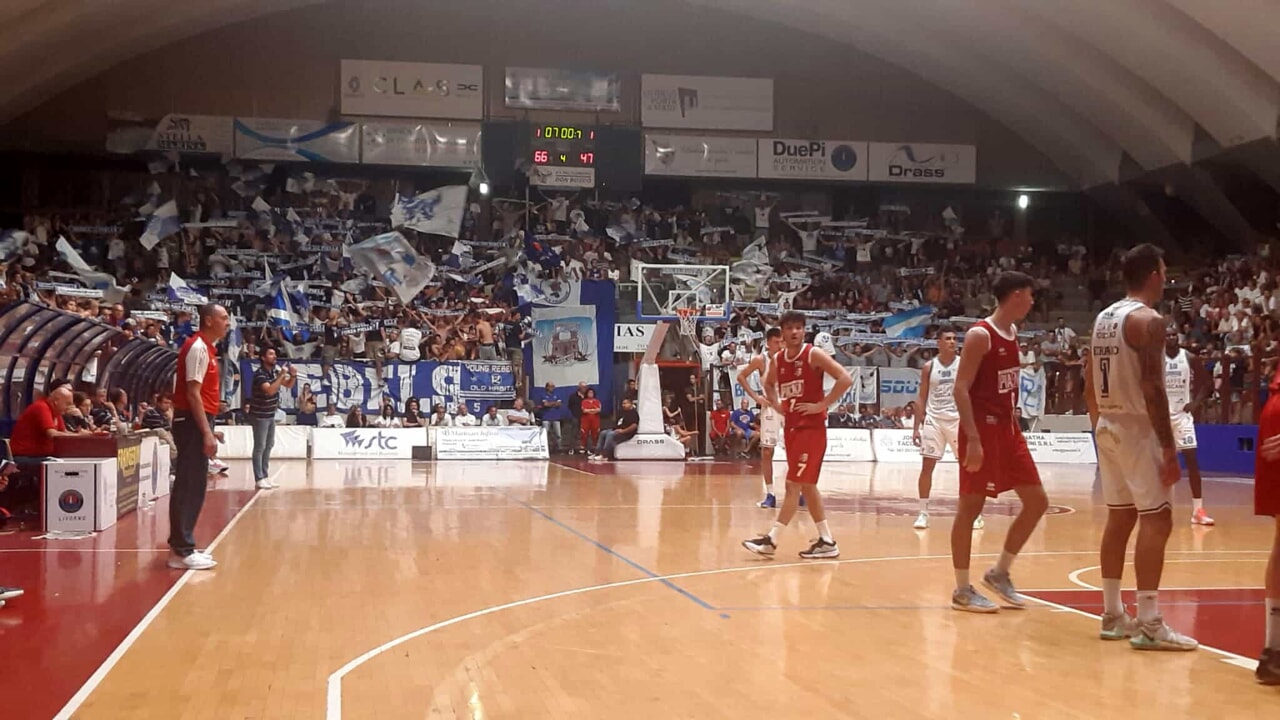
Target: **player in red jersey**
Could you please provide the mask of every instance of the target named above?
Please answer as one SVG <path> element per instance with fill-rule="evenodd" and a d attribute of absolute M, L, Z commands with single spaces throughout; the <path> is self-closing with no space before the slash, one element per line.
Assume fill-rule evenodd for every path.
<path fill-rule="evenodd" d="M 776 542 L 779 532 L 788 525 L 796 513 L 802 495 L 820 535 L 808 549 L 798 554 L 804 559 L 822 559 L 839 557 L 839 549 L 829 529 L 821 495 L 816 487 L 826 449 L 826 426 L 828 409 L 852 387 L 852 378 L 830 355 L 804 342 L 805 315 L 790 310 L 780 317 L 784 348 L 771 359 L 763 384 L 766 396 L 772 405 L 782 408 L 784 415 L 784 440 L 788 466 L 785 497 L 774 524 L 767 534 L 742 543 L 749 550 L 760 555 L 773 555 L 776 551 Z M 830 391 L 823 393 L 825 375 L 831 375 L 835 381 Z"/>
<path fill-rule="evenodd" d="M 1016 323 L 1025 317 L 1033 305 L 1033 278 L 1017 271 L 999 274 L 992 288 L 999 305 L 993 314 L 967 331 L 953 389 L 962 430 L 959 442 L 960 492 L 957 514 L 952 527 L 951 546 L 957 585 L 952 598 L 952 609 L 984 613 L 998 612 L 999 607 L 972 587 L 969 574 L 973 523 L 983 510 L 986 499 L 1014 489 L 1022 502 L 1022 509 L 1010 527 L 999 562 L 983 576 L 983 584 L 998 594 L 1007 606 L 1018 609 L 1025 607 L 1025 600 L 1018 594 L 1009 577 L 1010 566 L 1047 509 L 1048 502 L 1036 468 L 1013 412 L 1018 400 L 1020 365 Z"/>
<path fill-rule="evenodd" d="M 1258 431 L 1259 451 L 1255 460 L 1255 514 L 1272 517 L 1276 525 L 1265 578 L 1266 616 L 1264 647 L 1255 676 L 1259 683 L 1267 685 L 1280 685 L 1280 368 L 1278 368 L 1269 387 L 1270 396 L 1262 412 Z"/>

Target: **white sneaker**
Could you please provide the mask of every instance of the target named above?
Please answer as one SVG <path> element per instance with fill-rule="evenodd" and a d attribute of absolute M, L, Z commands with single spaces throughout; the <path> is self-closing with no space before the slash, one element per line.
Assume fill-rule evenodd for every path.
<path fill-rule="evenodd" d="M 209 468 L 210 472 L 219 474 L 227 472 L 229 469 L 229 465 L 217 458 L 214 458 L 209 461 Z"/>
<path fill-rule="evenodd" d="M 973 524 L 973 530 L 981 530 L 985 528 L 985 520 L 980 514 L 975 520 Z"/>
<path fill-rule="evenodd" d="M 216 567 L 217 562 L 206 554 L 198 552 L 194 552 L 186 557 L 180 557 L 175 555 L 171 555 L 167 563 L 169 568 L 183 570 L 207 570 Z"/>
<path fill-rule="evenodd" d="M 1197 649 L 1199 645 L 1196 640 L 1173 630 L 1166 625 L 1161 616 L 1157 616 L 1154 620 L 1143 623 L 1139 623 L 1138 632 L 1130 638 L 1131 647 L 1137 650 L 1176 651 L 1192 651 Z"/>
<path fill-rule="evenodd" d="M 921 511 L 918 515 L 913 525 L 913 528 L 919 530 L 927 529 L 929 525 L 929 516 L 927 511 Z"/>
<path fill-rule="evenodd" d="M 273 483 L 268 479 L 263 479 L 256 482 L 256 488 L 259 490 L 269 490 L 274 489 L 278 486 Z"/>

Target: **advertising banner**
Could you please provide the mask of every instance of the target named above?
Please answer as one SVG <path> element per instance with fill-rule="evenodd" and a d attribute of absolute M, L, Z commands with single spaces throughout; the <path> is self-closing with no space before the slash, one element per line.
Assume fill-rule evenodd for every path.
<path fill-rule="evenodd" d="M 614 342 L 613 353 L 644 353 L 657 325 L 650 323 L 617 323 L 614 328 Z M 736 397 L 739 392 L 734 392 Z M 734 374 L 736 378 L 736 368 Z"/>
<path fill-rule="evenodd" d="M 466 65 L 356 60 L 343 59 L 341 63 L 341 113 L 345 115 L 389 116 L 478 120 L 483 118 L 483 67 L 479 65 Z"/>
<path fill-rule="evenodd" d="M 872 462 L 876 461 L 872 439 L 872 431 L 863 429 L 833 428 L 827 430 L 827 444 L 824 462 Z M 775 459 L 785 459 L 785 441 L 780 433 L 777 449 L 774 454 Z"/>
<path fill-rule="evenodd" d="M 238 118 L 234 120 L 235 138 L 235 157 L 244 159 L 346 163 L 357 164 L 360 159 L 359 127 L 351 122 L 326 123 L 322 121 L 277 119 Z"/>
<path fill-rule="evenodd" d="M 773 79 L 661 75 L 644 74 L 641 78 L 641 126 L 661 128 L 769 131 L 773 129 Z"/>
<path fill-rule="evenodd" d="M 882 409 L 903 407 L 909 402 L 916 401 L 918 397 L 921 371 L 913 368 L 879 368 L 879 380 L 880 396 L 879 401 Z"/>
<path fill-rule="evenodd" d="M 873 143 L 869 144 L 868 176 L 870 181 L 895 182 L 972 184 L 976 182 L 976 147 L 971 145 L 946 145 L 911 143 Z"/>
<path fill-rule="evenodd" d="M 1094 464 L 1098 461 L 1092 433 L 1024 433 L 1032 457 L 1036 463 Z"/>
<path fill-rule="evenodd" d="M 549 457 L 546 430 L 540 427 L 441 427 L 433 428 L 435 456 L 438 460 L 486 459 L 491 460 L 545 459 Z"/>
<path fill-rule="evenodd" d="M 534 166 L 528 180 L 531 185 L 540 187 L 563 188 L 594 188 L 596 181 L 596 168 Z"/>
<path fill-rule="evenodd" d="M 915 445 L 912 439 L 913 430 L 904 429 L 877 429 L 872 431 L 872 437 L 876 461 L 890 463 L 914 463 L 918 465 L 921 461 L 920 448 Z M 940 462 L 947 463 L 956 463 L 956 457 L 948 445 Z"/>
<path fill-rule="evenodd" d="M 216 116 L 169 114 L 164 117 L 156 127 L 145 149 L 160 151 L 175 151 L 185 154 L 217 154 L 232 155 L 234 147 L 233 118 L 226 116 Z"/>
<path fill-rule="evenodd" d="M 477 123 L 424 123 L 387 121 L 363 123 L 361 135 L 362 162 L 366 164 L 400 165 L 474 169 L 481 164 L 481 125 Z"/>
<path fill-rule="evenodd" d="M 757 163 L 757 174 L 759 178 L 806 179 L 832 181 L 864 181 L 868 178 L 867 163 L 867 142 L 823 140 L 773 139 L 760 138 L 758 142 Z"/>
<path fill-rule="evenodd" d="M 595 112 L 603 111 L 616 112 L 621 110 L 621 86 L 617 75 L 591 72 L 554 69 L 506 67 L 504 98 L 507 107 Z"/>
<path fill-rule="evenodd" d="M 645 174 L 652 175 L 755 178 L 757 169 L 757 143 L 754 139 L 742 138 L 699 136 L 680 136 L 645 134 Z"/>
<path fill-rule="evenodd" d="M 351 459 L 355 458 L 412 459 L 412 447 L 427 445 L 427 428 L 317 428 L 312 431 L 313 450 L 311 455 L 315 459 Z"/>

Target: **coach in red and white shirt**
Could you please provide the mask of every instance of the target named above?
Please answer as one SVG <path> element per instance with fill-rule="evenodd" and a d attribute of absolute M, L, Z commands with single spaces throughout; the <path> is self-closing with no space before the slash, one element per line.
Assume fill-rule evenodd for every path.
<path fill-rule="evenodd" d="M 170 568 L 186 570 L 204 570 L 214 568 L 217 563 L 206 553 L 195 549 L 194 530 L 204 502 L 210 458 L 216 456 L 218 437 L 213 429 L 214 417 L 218 414 L 220 401 L 220 376 L 215 345 L 227 334 L 229 319 L 226 309 L 217 304 L 206 304 L 199 309 L 199 332 L 184 342 L 179 352 L 177 371 L 175 375 L 173 435 L 176 446 L 175 477 L 169 508 L 170 528 L 169 544 L 173 553 L 168 562 Z"/>

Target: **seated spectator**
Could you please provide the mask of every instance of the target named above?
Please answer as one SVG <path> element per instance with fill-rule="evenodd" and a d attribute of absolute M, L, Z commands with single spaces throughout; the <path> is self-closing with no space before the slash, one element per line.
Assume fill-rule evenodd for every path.
<path fill-rule="evenodd" d="M 470 427 L 477 426 L 479 422 L 478 418 L 469 411 L 466 402 L 459 402 L 458 409 L 453 419 L 453 425 L 456 427 Z"/>
<path fill-rule="evenodd" d="M 742 440 L 740 454 L 745 457 L 758 442 L 758 434 L 753 428 L 755 417 L 750 408 L 748 399 L 744 398 L 741 402 L 741 407 L 731 414 L 731 433 L 734 438 Z"/>
<path fill-rule="evenodd" d="M 93 432 L 96 427 L 92 418 L 92 401 L 86 393 L 75 392 L 72 405 L 63 415 L 66 431 L 81 434 Z"/>
<path fill-rule="evenodd" d="M 589 460 L 598 461 L 612 458 L 615 449 L 618 444 L 630 439 L 635 435 L 638 428 L 639 415 L 630 400 L 623 400 L 622 409 L 617 418 L 614 429 L 602 431 L 594 454 L 589 456 Z"/>
<path fill-rule="evenodd" d="M 327 409 L 327 414 L 320 420 L 320 427 L 325 428 L 345 428 L 345 420 L 343 415 L 339 413 L 336 405 L 330 404 Z"/>
<path fill-rule="evenodd" d="M 73 392 L 69 386 L 64 385 L 49 393 L 46 397 L 35 400 L 22 412 L 14 426 L 10 440 L 10 449 L 18 465 L 38 465 L 55 454 L 54 438 L 73 437 L 78 433 L 67 431 L 63 416 L 73 403 Z"/>
<path fill-rule="evenodd" d="M 389 401 L 384 403 L 379 414 L 372 422 L 372 426 L 378 428 L 397 428 L 402 427 L 401 419 L 396 415 L 395 408 L 392 402 Z"/>
<path fill-rule="evenodd" d="M 666 430 L 669 435 L 674 438 L 683 445 L 687 456 L 691 454 L 696 432 L 692 431 L 686 430 L 680 425 L 666 425 Z"/>
<path fill-rule="evenodd" d="M 506 421 L 504 417 L 498 413 L 498 409 L 494 404 L 487 408 L 485 413 L 479 423 L 481 427 L 501 427 L 506 426 Z"/>
<path fill-rule="evenodd" d="M 420 411 L 419 399 L 411 397 L 406 402 L 404 415 L 402 421 L 402 426 L 407 428 L 414 427 L 425 427 L 424 417 Z"/>
<path fill-rule="evenodd" d="M 300 426 L 309 426 L 313 427 L 317 425 L 317 405 L 314 394 L 309 383 L 304 383 L 299 396 L 297 407 L 296 424 Z"/>
<path fill-rule="evenodd" d="M 369 426 L 367 419 L 364 414 L 362 408 L 358 405 L 351 408 L 346 417 L 345 424 L 345 428 L 364 428 Z"/>
<path fill-rule="evenodd" d="M 523 398 L 517 397 L 514 401 L 513 408 L 506 411 L 505 415 L 507 424 L 509 425 L 522 427 L 531 425 L 533 421 L 529 411 L 525 409 Z"/>
<path fill-rule="evenodd" d="M 828 418 L 828 428 L 846 428 L 851 429 L 857 427 L 857 419 L 849 414 L 847 404 L 838 405 L 835 413 L 831 414 Z"/>
<path fill-rule="evenodd" d="M 448 413 L 444 404 L 436 404 L 430 417 L 428 424 L 435 427 L 450 427 L 454 425 L 453 419 Z"/>

